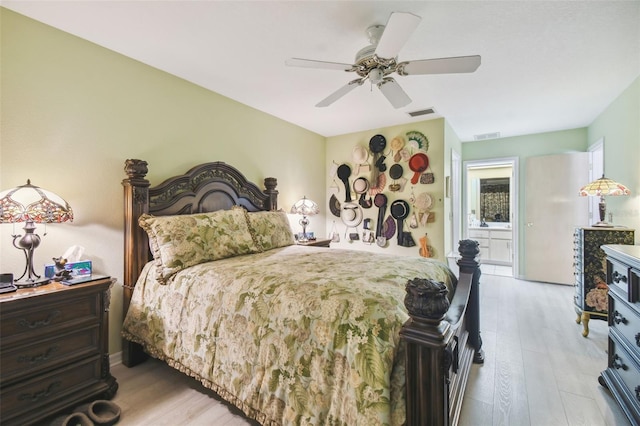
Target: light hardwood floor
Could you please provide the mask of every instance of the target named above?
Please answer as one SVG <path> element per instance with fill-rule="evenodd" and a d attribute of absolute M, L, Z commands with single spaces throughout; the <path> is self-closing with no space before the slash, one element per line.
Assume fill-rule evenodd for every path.
<path fill-rule="evenodd" d="M 572 304 L 574 287 L 523 281 L 508 277 L 484 274 L 481 281 L 481 325 L 485 356 L 484 366 L 473 365 L 462 408 L 460 425 L 551 426 L 577 425 L 594 426 L 606 425 L 629 426 L 627 420 L 608 392 L 598 384 L 597 377 L 606 366 L 607 327 L 604 321 L 591 320 L 589 338 L 582 338 L 582 326 L 575 323 L 576 316 Z M 238 426 L 255 425 L 196 382 L 155 360 L 150 360 L 132 369 L 117 364 L 111 371 L 121 385 L 114 400 L 122 409 L 121 426 L 136 425 L 193 425 Z"/>

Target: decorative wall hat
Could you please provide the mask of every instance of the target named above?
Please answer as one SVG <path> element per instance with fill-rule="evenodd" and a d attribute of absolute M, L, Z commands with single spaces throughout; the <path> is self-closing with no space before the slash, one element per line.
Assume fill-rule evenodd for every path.
<path fill-rule="evenodd" d="M 366 171 L 370 171 L 370 166 L 368 162 L 369 152 L 364 146 L 360 145 L 356 145 L 352 151 L 352 157 L 355 167 L 355 175 L 359 174 L 362 170 Z"/>
<path fill-rule="evenodd" d="M 424 192 L 419 194 L 415 197 L 414 206 L 418 211 L 426 211 L 430 209 L 432 205 L 432 199 L 430 195 L 426 192 Z"/>
<path fill-rule="evenodd" d="M 363 212 L 360 206 L 354 203 L 345 203 L 342 207 L 340 217 L 344 224 L 349 228 L 354 228 L 358 226 L 362 222 L 363 216 Z"/>
<path fill-rule="evenodd" d="M 402 158 L 400 151 L 404 148 L 405 144 L 405 140 L 401 137 L 397 137 L 392 140 L 390 145 L 393 155 L 393 159 L 395 162 L 399 162 Z"/>

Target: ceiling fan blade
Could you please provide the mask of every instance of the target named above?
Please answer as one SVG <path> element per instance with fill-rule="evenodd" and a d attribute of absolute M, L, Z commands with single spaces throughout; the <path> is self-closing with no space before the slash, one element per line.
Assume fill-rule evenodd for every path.
<path fill-rule="evenodd" d="M 365 79 L 357 79 L 350 82 L 333 93 L 314 106 L 319 107 L 326 107 L 330 105 L 357 87 L 361 86 Z"/>
<path fill-rule="evenodd" d="M 291 66 L 309 68 L 330 69 L 335 70 L 350 71 L 354 70 L 354 66 L 350 64 L 331 62 L 312 60 L 303 59 L 299 58 L 290 58 L 285 61 L 286 66 Z"/>
<path fill-rule="evenodd" d="M 469 56 L 442 58 L 403 62 L 398 65 L 397 72 L 401 75 L 441 74 L 454 73 L 470 73 L 475 71 L 481 64 L 481 58 L 478 54 L 473 56 Z"/>
<path fill-rule="evenodd" d="M 387 77 L 382 82 L 378 84 L 379 89 L 387 99 L 392 105 L 395 109 L 403 107 L 407 105 L 412 101 L 397 82 L 393 78 Z"/>
<path fill-rule="evenodd" d="M 383 33 L 376 48 L 375 53 L 378 57 L 388 59 L 395 58 L 408 39 L 421 21 L 421 17 L 410 13 L 398 12 L 393 12 L 386 25 Z"/>

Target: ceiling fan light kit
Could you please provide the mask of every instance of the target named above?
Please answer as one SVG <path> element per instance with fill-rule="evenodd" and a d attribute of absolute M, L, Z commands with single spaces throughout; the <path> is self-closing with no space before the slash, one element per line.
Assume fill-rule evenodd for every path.
<path fill-rule="evenodd" d="M 294 58 L 289 59 L 284 63 L 289 66 L 338 70 L 349 72 L 355 72 L 360 78 L 351 81 L 318 103 L 315 107 L 327 107 L 357 87 L 362 85 L 367 80 L 377 86 L 394 108 L 401 108 L 411 103 L 411 99 L 390 75 L 394 72 L 401 76 L 433 74 L 464 73 L 474 72 L 480 65 L 482 58 L 478 55 L 397 62 L 397 55 L 417 27 L 421 20 L 419 16 L 404 12 L 393 12 L 386 25 L 373 25 L 367 28 L 366 33 L 371 44 L 358 51 L 356 55 L 354 64 L 350 64 Z"/>

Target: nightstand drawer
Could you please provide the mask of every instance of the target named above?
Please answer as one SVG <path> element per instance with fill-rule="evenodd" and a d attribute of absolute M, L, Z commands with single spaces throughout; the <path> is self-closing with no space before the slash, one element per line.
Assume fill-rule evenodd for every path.
<path fill-rule="evenodd" d="M 0 380 L 4 386 L 18 378 L 22 380 L 30 375 L 46 369 L 51 369 L 80 358 L 99 353 L 100 349 L 100 328 L 98 324 L 83 329 L 70 331 L 65 334 L 52 336 L 45 339 L 37 339 L 29 344 L 25 344 L 15 348 L 4 348 L 0 353 Z"/>
<path fill-rule="evenodd" d="M 615 260 L 609 259 L 608 269 L 609 269 L 607 277 L 609 286 L 614 287 L 619 291 L 616 293 L 623 295 L 624 299 L 628 299 L 629 289 L 629 267 Z"/>
<path fill-rule="evenodd" d="M 640 314 L 626 303 L 620 300 L 618 294 L 613 291 L 609 292 L 610 300 L 608 321 L 612 331 L 621 337 L 629 347 L 635 349 L 640 355 Z"/>
<path fill-rule="evenodd" d="M 13 418 L 26 415 L 36 407 L 41 410 L 44 406 L 54 406 L 75 393 L 80 403 L 83 391 L 101 382 L 101 367 L 100 356 L 97 355 L 86 359 L 15 385 L 2 388 L 0 395 L 0 402 L 3 425 L 12 423 Z M 25 421 L 17 424 L 29 423 Z M 105 389 L 107 385 L 102 385 Z M 86 395 L 91 395 L 88 391 Z"/>
<path fill-rule="evenodd" d="M 612 354 L 610 358 L 610 363 L 609 368 L 612 373 L 619 378 L 619 381 L 624 389 L 624 395 L 636 404 L 640 403 L 640 365 L 615 339 L 611 339 L 609 343 L 609 349 Z"/>
<path fill-rule="evenodd" d="M 59 300 L 43 305 L 24 306 L 25 304 L 15 305 L 21 308 L 13 311 L 11 303 L 2 304 L 3 312 L 0 333 L 3 347 L 24 338 L 33 341 L 35 337 L 41 334 L 50 335 L 70 326 L 76 326 L 83 323 L 90 324 L 100 322 L 100 296 L 98 292 L 80 297 L 70 297 L 64 300 Z"/>

